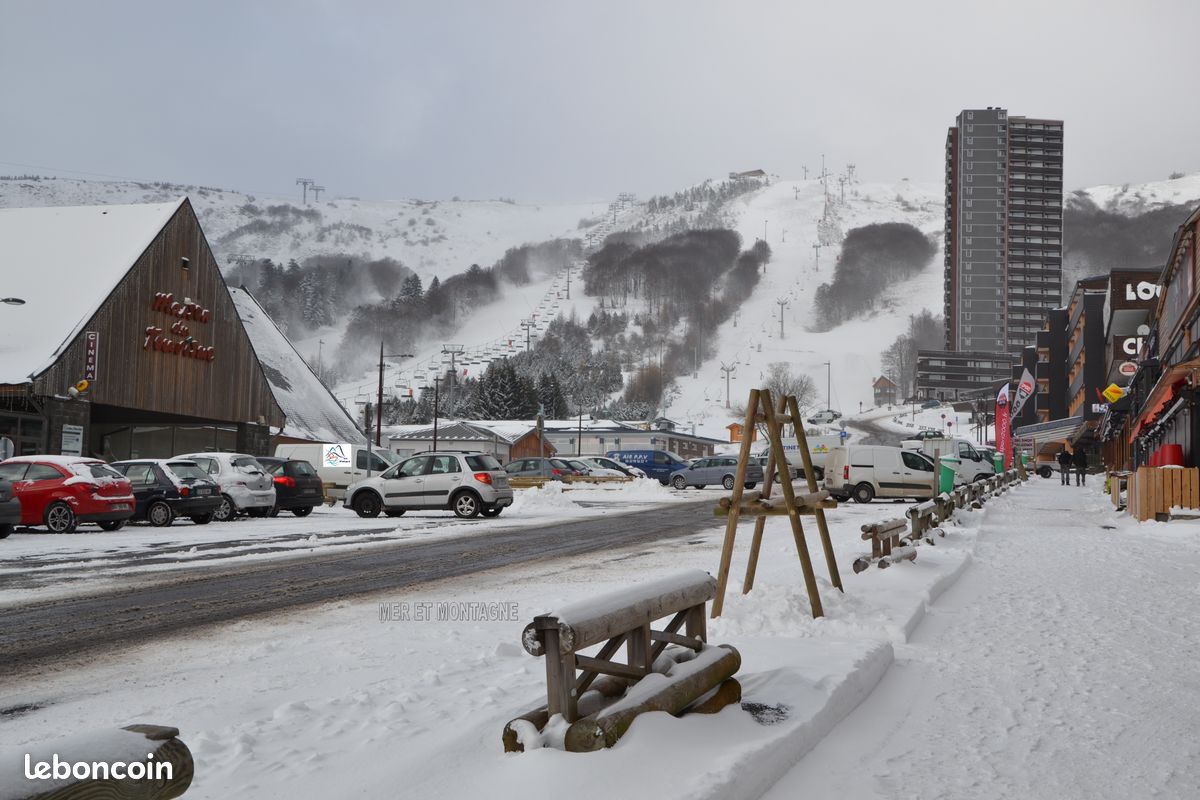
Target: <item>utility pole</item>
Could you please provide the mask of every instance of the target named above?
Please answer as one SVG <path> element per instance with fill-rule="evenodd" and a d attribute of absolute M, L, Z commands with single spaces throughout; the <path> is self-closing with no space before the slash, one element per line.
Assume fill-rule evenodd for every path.
<path fill-rule="evenodd" d="M 317 370 L 318 378 L 324 383 L 323 370 L 323 360 L 322 362 L 324 340 L 319 338 L 319 346 L 317 364 Z"/>
<path fill-rule="evenodd" d="M 785 227 L 782 231 L 781 238 L 781 242 L 784 243 L 786 242 L 786 234 L 788 231 Z"/>
<path fill-rule="evenodd" d="M 384 344 L 381 338 L 380 345 L 380 358 L 378 368 L 378 388 L 376 412 L 376 432 L 375 441 L 376 447 L 381 447 L 381 437 L 383 397 L 384 358 L 411 358 L 413 354 L 399 354 L 384 356 Z"/>
<path fill-rule="evenodd" d="M 767 229 L 768 221 L 764 219 L 764 230 L 763 241 L 766 242 L 767 240 Z"/>
<path fill-rule="evenodd" d="M 738 319 L 740 315 L 740 311 L 735 311 L 733 314 L 733 327 L 736 328 L 738 324 Z"/>
<path fill-rule="evenodd" d="M 775 302 L 780 306 L 779 318 L 780 326 L 780 338 L 782 341 L 785 337 L 784 332 L 784 310 L 788 303 L 787 299 L 780 299 Z"/>
<path fill-rule="evenodd" d="M 812 246 L 814 250 L 814 272 L 819 269 L 819 253 L 821 246 L 820 242 L 815 242 Z"/>
<path fill-rule="evenodd" d="M 454 414 L 454 389 L 457 378 L 455 361 L 457 356 L 462 354 L 464 349 L 464 345 L 448 344 L 444 344 L 441 354 L 450 356 L 450 374 L 448 407 L 451 414 Z"/>
<path fill-rule="evenodd" d="M 846 176 L 840 176 L 838 180 L 840 187 L 840 201 L 843 205 L 845 201 L 844 191 L 847 180 Z"/>
<path fill-rule="evenodd" d="M 807 166 L 803 166 L 804 180 L 807 180 L 808 169 Z M 797 200 L 798 198 L 798 189 L 797 191 Z"/>
<path fill-rule="evenodd" d="M 295 183 L 302 186 L 303 198 L 304 205 L 307 205 L 307 191 L 309 187 L 315 184 L 314 180 L 310 178 L 297 178 Z"/>
<path fill-rule="evenodd" d="M 521 320 L 520 326 L 525 330 L 527 342 L 527 346 L 526 349 L 528 353 L 531 349 L 531 332 L 536 323 L 532 320 Z"/>
<path fill-rule="evenodd" d="M 325 190 L 325 186 L 318 186 L 314 184 L 310 187 L 314 194 L 314 202 L 319 202 L 319 193 Z"/>
<path fill-rule="evenodd" d="M 726 400 L 725 407 L 730 409 L 730 376 L 736 369 L 736 362 L 730 365 L 722 362 L 720 369 L 725 374 L 726 384 Z"/>
<path fill-rule="evenodd" d="M 437 451 L 438 428 L 439 408 L 440 383 L 443 378 L 439 375 L 435 375 L 434 380 L 434 388 L 435 394 L 433 412 L 433 429 L 432 450 Z M 429 387 L 422 387 L 426 389 Z"/>
<path fill-rule="evenodd" d="M 825 366 L 827 366 L 827 409 L 831 410 L 831 362 L 825 362 Z"/>
<path fill-rule="evenodd" d="M 570 300 L 570 291 L 571 269 L 571 265 L 567 263 L 566 268 L 566 299 Z"/>

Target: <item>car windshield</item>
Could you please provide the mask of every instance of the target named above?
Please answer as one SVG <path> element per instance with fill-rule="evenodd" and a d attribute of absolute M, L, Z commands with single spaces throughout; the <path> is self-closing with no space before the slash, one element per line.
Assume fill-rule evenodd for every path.
<path fill-rule="evenodd" d="M 480 454 L 466 456 L 466 462 L 472 470 L 488 471 L 498 470 L 502 468 L 498 460 L 489 454 Z"/>
<path fill-rule="evenodd" d="M 181 479 L 186 480 L 207 479 L 208 475 L 204 470 L 200 469 L 198 465 L 188 462 L 173 462 L 166 465 L 171 472 Z"/>
<path fill-rule="evenodd" d="M 688 460 L 683 458 L 678 454 L 672 451 L 664 451 L 668 457 L 679 463 L 687 463 Z"/>

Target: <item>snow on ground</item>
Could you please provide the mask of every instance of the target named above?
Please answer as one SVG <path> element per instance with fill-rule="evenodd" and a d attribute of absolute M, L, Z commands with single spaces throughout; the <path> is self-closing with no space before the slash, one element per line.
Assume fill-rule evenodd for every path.
<path fill-rule="evenodd" d="M 613 750 L 585 755 L 549 750 L 504 755 L 499 737 L 505 723 L 544 698 L 544 669 L 519 644 L 522 628 L 536 613 L 690 567 L 714 571 L 724 529 L 716 524 L 682 539 L 513 567 L 292 614 L 220 626 L 113 654 L 80 668 L 6 681 L 0 689 L 0 708 L 34 707 L 0 717 L 0 738 L 12 752 L 68 730 L 141 721 L 177 725 L 196 758 L 195 798 L 355 796 L 374 797 L 578 797 L 747 798 L 759 796 L 782 777 L 769 797 L 1075 798 L 1190 797 L 1200 778 L 1200 757 L 1192 711 L 1200 701 L 1200 683 L 1190 679 L 1200 646 L 1200 625 L 1192 611 L 1200 562 L 1200 523 L 1137 523 L 1116 514 L 1097 484 L 1079 489 L 1036 478 L 975 512 L 962 512 L 935 547 L 921 546 L 917 561 L 853 574 L 849 562 L 864 549 L 858 526 L 902 513 L 899 504 L 844 505 L 828 513 L 846 593 L 831 588 L 813 524 L 806 525 L 827 617 L 812 621 L 786 519 L 769 520 L 754 592 L 738 594 L 752 525 L 741 526 L 724 616 L 709 623 L 709 640 L 739 648 L 744 699 L 756 713 L 734 706 L 710 717 L 643 716 Z M 516 603 L 516 613 L 504 621 L 451 621 L 454 603 Z M 407 620 L 381 622 L 380 603 L 409 611 Z M 432 620 L 414 618 L 418 608 L 432 609 Z"/>
<path fill-rule="evenodd" d="M 1200 197 L 1200 172 L 1174 179 L 1136 184 L 1104 185 L 1083 189 L 1072 194 L 1077 197 L 1087 197 L 1101 208 L 1129 215 L 1144 213 L 1165 205 L 1191 203 Z"/>
<path fill-rule="evenodd" d="M 694 493 L 673 491 L 650 479 L 628 483 L 596 485 L 576 484 L 566 491 L 557 483 L 538 489 L 516 489 L 513 505 L 498 518 L 462 520 L 445 511 L 410 512 L 401 518 L 364 519 L 342 506 L 319 506 L 305 519 L 283 512 L 278 518 L 240 518 L 233 522 L 199 526 L 181 519 L 169 528 L 157 528 L 141 523 L 128 525 L 118 532 L 105 532 L 87 524 L 71 535 L 54 535 L 40 528 L 20 529 L 0 544 L 0 606 L 115 588 L 134 580 L 161 580 L 171 573 L 355 549 L 483 535 L 495 530 L 545 526 L 565 518 L 599 517 L 698 499 Z"/>
<path fill-rule="evenodd" d="M 774 254 L 761 280 L 736 317 L 720 326 L 715 357 L 701 364 L 696 378 L 682 376 L 664 414 L 670 418 L 697 425 L 697 433 L 722 439 L 733 416 L 725 406 L 726 385 L 721 363 L 738 365 L 728 391 L 733 405 L 744 404 L 751 388 L 759 387 L 772 362 L 786 361 L 795 372 L 809 375 L 817 387 L 820 407 L 825 407 L 828 384 L 831 407 L 847 413 L 873 404 L 872 380 L 880 374 L 880 352 L 907 328 L 908 316 L 927 308 L 937 312 L 941 307 L 942 279 L 940 249 L 924 272 L 894 287 L 875 312 L 843 323 L 827 333 L 807 331 L 813 317 L 812 303 L 817 286 L 832 280 L 841 245 L 821 248 L 818 263 L 813 248 L 825 201 L 820 181 L 780 181 L 732 202 L 746 248 L 765 234 Z M 902 182 L 898 184 L 854 183 L 847 187 L 846 202 L 833 205 L 842 232 L 868 224 L 897 221 L 908 222 L 928 234 L 939 235 L 944 221 L 941 185 Z M 783 310 L 784 334 L 780 339 L 779 300 L 788 301 Z"/>
<path fill-rule="evenodd" d="M 691 567 L 715 572 L 724 528 L 718 522 L 685 538 L 514 567 L 293 614 L 221 626 L 105 657 L 83 668 L 6 682 L 0 690 L 0 709 L 33 704 L 39 708 L 20 715 L 0 715 L 0 740 L 17 747 L 75 727 L 82 718 L 95 728 L 138 720 L 178 725 L 197 762 L 195 798 L 315 796 L 414 797 L 550 797 L 567 791 L 577 797 L 756 797 L 870 692 L 924 611 L 924 606 L 967 565 L 982 513 L 970 515 L 935 547 L 923 549 L 917 562 L 855 575 L 848 564 L 863 551 L 859 525 L 903 513 L 902 504 L 842 505 L 828 514 L 846 592 L 843 597 L 829 583 L 812 519 L 805 523 L 827 616 L 813 621 L 786 519 L 768 522 L 754 593 L 738 594 L 753 525 L 742 524 L 724 617 L 710 623 L 710 640 L 740 649 L 745 702 L 758 704 L 758 717 L 740 708 L 679 720 L 660 714 L 646 716 L 613 750 L 584 756 L 549 750 L 504 755 L 500 737 L 505 722 L 544 700 L 544 667 L 520 648 L 520 632 L 534 614 Z M 499 622 L 406 621 L 381 623 L 379 604 L 433 604 L 462 602 L 516 603 L 515 619 Z"/>
<path fill-rule="evenodd" d="M 1194 612 L 1200 566 L 1200 527 L 1193 523 L 1138 523 L 1117 514 L 1095 485 L 1081 489 L 1035 479 L 1015 495 L 991 503 L 973 566 L 933 607 L 908 644 L 896 647 L 896 662 L 873 694 L 766 796 L 780 800 L 800 796 L 854 798 L 1193 798 L 1200 781 L 1200 749 L 1194 710 L 1200 703 L 1200 683 L 1193 677 L 1200 652 L 1200 620 Z"/>

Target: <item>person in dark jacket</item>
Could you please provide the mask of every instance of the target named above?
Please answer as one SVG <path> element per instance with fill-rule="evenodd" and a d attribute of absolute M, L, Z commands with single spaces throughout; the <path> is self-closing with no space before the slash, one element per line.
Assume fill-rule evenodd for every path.
<path fill-rule="evenodd" d="M 1086 470 L 1088 465 L 1088 461 L 1086 451 L 1082 448 L 1077 448 L 1072 457 L 1072 462 L 1076 469 L 1076 485 L 1086 485 Z"/>
<path fill-rule="evenodd" d="M 1057 455 L 1057 461 L 1060 467 L 1061 485 L 1069 485 L 1070 473 L 1072 458 L 1070 453 L 1063 447 Z"/>

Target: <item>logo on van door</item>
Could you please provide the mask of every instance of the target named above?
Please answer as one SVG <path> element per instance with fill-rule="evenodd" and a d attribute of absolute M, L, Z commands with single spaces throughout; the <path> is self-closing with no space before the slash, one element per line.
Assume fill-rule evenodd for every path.
<path fill-rule="evenodd" d="M 350 447 L 347 443 L 324 445 L 322 449 L 322 464 L 326 467 L 351 467 Z"/>

